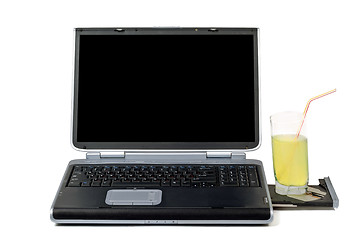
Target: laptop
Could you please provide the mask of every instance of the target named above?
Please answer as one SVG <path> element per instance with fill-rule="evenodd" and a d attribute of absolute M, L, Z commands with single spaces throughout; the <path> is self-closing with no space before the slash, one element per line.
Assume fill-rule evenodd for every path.
<path fill-rule="evenodd" d="M 257 149 L 260 145 L 258 42 L 258 28 L 76 28 L 75 33 L 75 58 L 72 119 L 72 144 L 75 149 L 84 152 L 84 159 L 73 160 L 69 163 L 51 208 L 51 221 L 61 224 L 269 224 L 273 219 L 273 208 L 261 160 L 246 159 L 246 152 Z"/>

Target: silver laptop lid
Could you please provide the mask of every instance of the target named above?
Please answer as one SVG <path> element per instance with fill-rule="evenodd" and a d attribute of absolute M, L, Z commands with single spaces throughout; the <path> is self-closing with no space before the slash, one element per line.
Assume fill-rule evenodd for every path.
<path fill-rule="evenodd" d="M 76 29 L 75 54 L 72 143 L 75 148 L 86 151 L 101 150 L 234 150 L 246 151 L 257 148 L 260 143 L 259 111 L 258 58 L 258 30 L 254 28 L 221 28 L 217 29 L 201 28 L 80 28 Z"/>

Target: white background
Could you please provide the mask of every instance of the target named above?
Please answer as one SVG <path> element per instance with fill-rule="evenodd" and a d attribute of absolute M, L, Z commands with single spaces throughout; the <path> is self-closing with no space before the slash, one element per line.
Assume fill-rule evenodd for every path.
<path fill-rule="evenodd" d="M 156 0 L 138 1 L 18 1 L 14 0 L 0 2 L 0 123 L 1 235 L 17 239 L 21 237 L 38 237 L 42 239 L 88 239 L 113 238 L 146 239 L 219 239 L 252 237 L 259 238 L 289 236 L 293 239 L 311 238 L 316 239 L 337 239 L 357 232 L 359 213 L 359 182 L 360 116 L 359 112 L 360 16 L 360 6 L 354 1 L 275 1 L 228 1 L 224 0 L 190 1 L 160 1 Z M 260 27 L 261 49 L 262 146 L 258 151 L 248 153 L 248 157 L 263 160 L 268 182 L 273 183 L 269 116 L 273 113 L 286 110 L 303 111 L 307 99 L 337 87 L 337 92 L 312 103 L 307 117 L 309 145 L 310 184 L 317 184 L 317 179 L 330 176 L 340 200 L 340 207 L 334 211 L 289 211 L 275 212 L 275 220 L 270 226 L 250 227 L 188 227 L 184 226 L 100 227 L 71 227 L 57 226 L 49 220 L 49 210 L 68 161 L 84 157 L 84 153 L 76 152 L 70 145 L 71 86 L 73 63 L 73 28 L 78 27 L 116 27 L 164 26 L 203 27 Z M 238 113 L 242 114 L 240 102 Z"/>

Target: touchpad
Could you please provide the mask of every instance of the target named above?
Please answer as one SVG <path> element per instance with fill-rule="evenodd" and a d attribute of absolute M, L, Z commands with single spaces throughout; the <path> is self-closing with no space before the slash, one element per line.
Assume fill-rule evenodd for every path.
<path fill-rule="evenodd" d="M 157 189 L 113 189 L 115 190 L 110 190 L 108 191 L 106 196 L 105 203 L 109 205 L 157 205 L 161 203 L 162 195 L 162 191 Z"/>

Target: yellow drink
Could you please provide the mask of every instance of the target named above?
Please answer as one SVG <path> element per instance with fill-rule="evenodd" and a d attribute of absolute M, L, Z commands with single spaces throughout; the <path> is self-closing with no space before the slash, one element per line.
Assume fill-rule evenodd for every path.
<path fill-rule="evenodd" d="M 278 183 L 287 186 L 303 186 L 307 185 L 308 181 L 308 159 L 307 138 L 301 135 L 297 139 L 295 134 L 290 134 L 286 135 L 278 135 L 272 136 L 272 144 L 273 160 L 275 177 Z"/>

